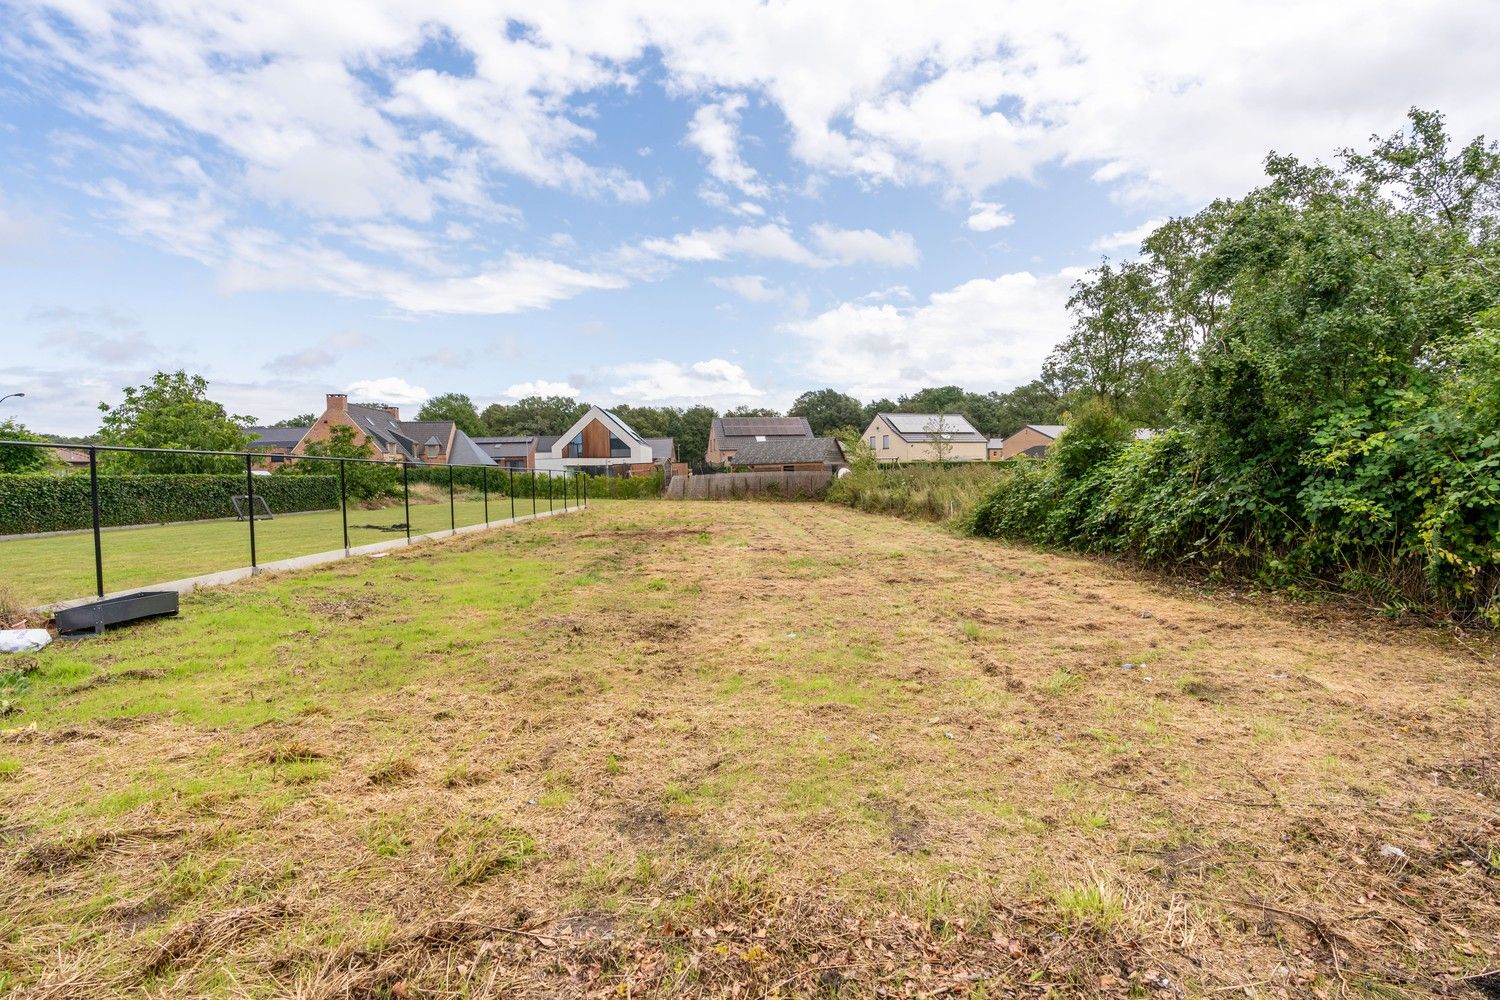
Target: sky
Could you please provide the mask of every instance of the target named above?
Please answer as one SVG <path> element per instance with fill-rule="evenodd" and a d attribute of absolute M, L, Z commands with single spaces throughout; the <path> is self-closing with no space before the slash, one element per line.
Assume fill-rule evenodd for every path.
<path fill-rule="evenodd" d="M 1000 391 L 1031 380 L 1068 328 L 1068 287 L 1102 256 L 1128 256 L 1154 223 L 1255 186 L 1269 150 L 1316 158 L 1397 130 L 1411 105 L 1444 111 L 1454 136 L 1500 135 L 1500 19 L 1491 0 L 1435 2 L 880 2 L 876 0 L 351 4 L 330 0 L 175 0 L 159 3 L 0 0 L 0 392 L 26 392 L 0 409 L 35 430 L 78 435 L 98 428 L 98 406 L 162 369 L 202 373 L 228 409 L 266 422 L 320 409 L 327 391 L 415 410 L 426 397 L 454 390 L 485 404 L 550 393 L 606 404 L 786 407 L 804 389 L 831 386 L 868 400 L 941 384 Z"/>

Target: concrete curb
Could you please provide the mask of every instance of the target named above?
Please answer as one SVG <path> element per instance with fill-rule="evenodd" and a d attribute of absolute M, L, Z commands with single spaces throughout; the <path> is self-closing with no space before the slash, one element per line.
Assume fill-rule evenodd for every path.
<path fill-rule="evenodd" d="M 185 595 L 199 588 L 225 585 L 264 574 L 304 569 L 363 555 L 373 555 L 397 549 L 403 549 L 420 542 L 435 541 L 578 512 L 588 508 L 572 508 L 568 510 L 540 511 L 536 514 L 472 525 L 414 536 L 409 540 L 402 538 L 317 553 L 264 563 L 253 568 L 248 566 L 166 582 L 106 593 L 105 599 L 148 591 L 173 591 Z M 35 610 L 53 612 L 94 602 L 100 598 L 91 596 L 44 605 Z"/>

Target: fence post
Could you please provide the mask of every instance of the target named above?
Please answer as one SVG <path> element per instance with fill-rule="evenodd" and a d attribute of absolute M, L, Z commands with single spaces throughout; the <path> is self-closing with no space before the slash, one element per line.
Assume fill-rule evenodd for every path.
<path fill-rule="evenodd" d="M 537 514 L 536 472 L 534 468 L 530 474 L 531 484 L 531 497 L 533 512 L 532 516 L 535 518 Z"/>
<path fill-rule="evenodd" d="M 512 523 L 514 523 L 516 517 L 515 508 L 514 473 L 514 468 L 508 468 L 508 487 L 507 491 L 509 496 L 511 516 Z"/>
<path fill-rule="evenodd" d="M 406 539 L 410 545 L 411 539 L 410 503 L 408 465 L 404 460 L 402 463 L 402 475 L 405 515 L 405 529 Z"/>
<path fill-rule="evenodd" d="M 481 466 L 482 482 L 484 523 L 487 529 L 490 520 L 489 516 L 488 495 L 488 474 L 486 466 Z"/>
<path fill-rule="evenodd" d="M 563 498 L 564 512 L 569 511 L 568 500 L 568 476 L 565 475 L 562 486 L 563 486 Z"/>
<path fill-rule="evenodd" d="M 582 497 L 583 505 L 586 509 L 588 505 L 588 479 L 585 478 L 581 480 L 582 486 Z"/>
<path fill-rule="evenodd" d="M 451 533 L 456 534 L 456 519 L 454 495 L 454 474 L 453 467 L 450 462 L 448 466 L 448 472 L 450 503 L 450 527 Z"/>
<path fill-rule="evenodd" d="M 90 486 L 92 518 L 92 525 L 97 596 L 102 599 L 105 593 L 103 576 L 100 505 L 98 488 L 97 449 L 90 446 L 89 452 Z"/>
<path fill-rule="evenodd" d="M 343 540 L 346 557 L 350 548 L 347 511 L 346 466 L 348 462 L 344 459 L 339 459 L 339 471 Z"/>
<path fill-rule="evenodd" d="M 250 551 L 250 562 L 253 573 L 257 565 L 256 538 L 254 521 L 255 517 L 253 474 L 253 461 L 251 455 L 246 454 L 245 460 Z"/>
<path fill-rule="evenodd" d="M 553 510 L 553 477 L 549 470 L 548 483 L 548 495 L 549 515 Z"/>

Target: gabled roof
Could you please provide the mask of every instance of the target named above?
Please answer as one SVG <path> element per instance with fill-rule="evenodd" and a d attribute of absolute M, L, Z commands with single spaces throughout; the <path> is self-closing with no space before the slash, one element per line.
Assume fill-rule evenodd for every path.
<path fill-rule="evenodd" d="M 452 450 L 448 458 L 449 465 L 466 466 L 491 466 L 497 463 L 472 439 L 462 431 L 455 429 Z"/>
<path fill-rule="evenodd" d="M 248 450 L 261 450 L 280 447 L 290 449 L 300 442 L 310 428 L 304 427 L 246 427 L 245 432 L 253 437 Z"/>
<path fill-rule="evenodd" d="M 711 438 L 720 450 L 734 450 L 760 439 L 793 438 L 810 439 L 813 435 L 810 425 L 805 417 L 730 417 L 714 418 L 711 427 Z"/>
<path fill-rule="evenodd" d="M 599 420 L 607 427 L 623 442 L 635 449 L 640 448 L 651 452 L 653 459 L 658 458 L 651 444 L 617 415 L 610 411 L 596 405 L 591 405 L 588 410 L 565 431 L 563 435 L 539 439 L 538 450 L 553 453 L 559 443 L 572 440 L 592 421 Z"/>
<path fill-rule="evenodd" d="M 1058 439 L 1066 429 L 1066 425 L 1034 424 L 1027 424 L 1025 426 L 1053 440 Z"/>
<path fill-rule="evenodd" d="M 941 438 L 946 441 L 961 443 L 986 443 L 988 439 L 983 435 L 961 414 L 902 413 L 879 413 L 879 417 L 883 418 L 904 440 L 927 442 L 940 435 L 934 429 L 940 422 L 942 426 Z"/>
<path fill-rule="evenodd" d="M 789 437 L 780 437 L 746 443 L 737 450 L 732 461 L 732 465 L 777 465 L 818 462 L 840 464 L 846 460 L 838 440 L 830 437 L 811 438 Z"/>

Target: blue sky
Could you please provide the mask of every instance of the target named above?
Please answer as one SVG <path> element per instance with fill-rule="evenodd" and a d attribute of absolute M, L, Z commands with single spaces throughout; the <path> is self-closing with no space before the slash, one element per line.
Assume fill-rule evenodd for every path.
<path fill-rule="evenodd" d="M 328 390 L 415 407 L 436 392 L 465 391 L 481 405 L 543 390 L 603 403 L 785 407 L 801 389 L 832 385 L 866 399 L 952 382 L 987 391 L 1028 381 L 1067 328 L 1067 287 L 1102 254 L 1127 255 L 1151 222 L 1253 186 L 1268 149 L 1316 157 L 1395 129 L 1411 104 L 1445 110 L 1456 135 L 1500 132 L 1500 28 L 1485 3 L 1089 4 L 653 3 L 453 4 L 119 4 L 69 0 L 0 7 L 0 346 L 7 363 L 0 390 L 28 393 L 0 410 L 38 429 L 75 434 L 97 426 L 97 404 L 164 367 L 202 372 L 230 410 L 270 420 L 317 408 Z"/>

